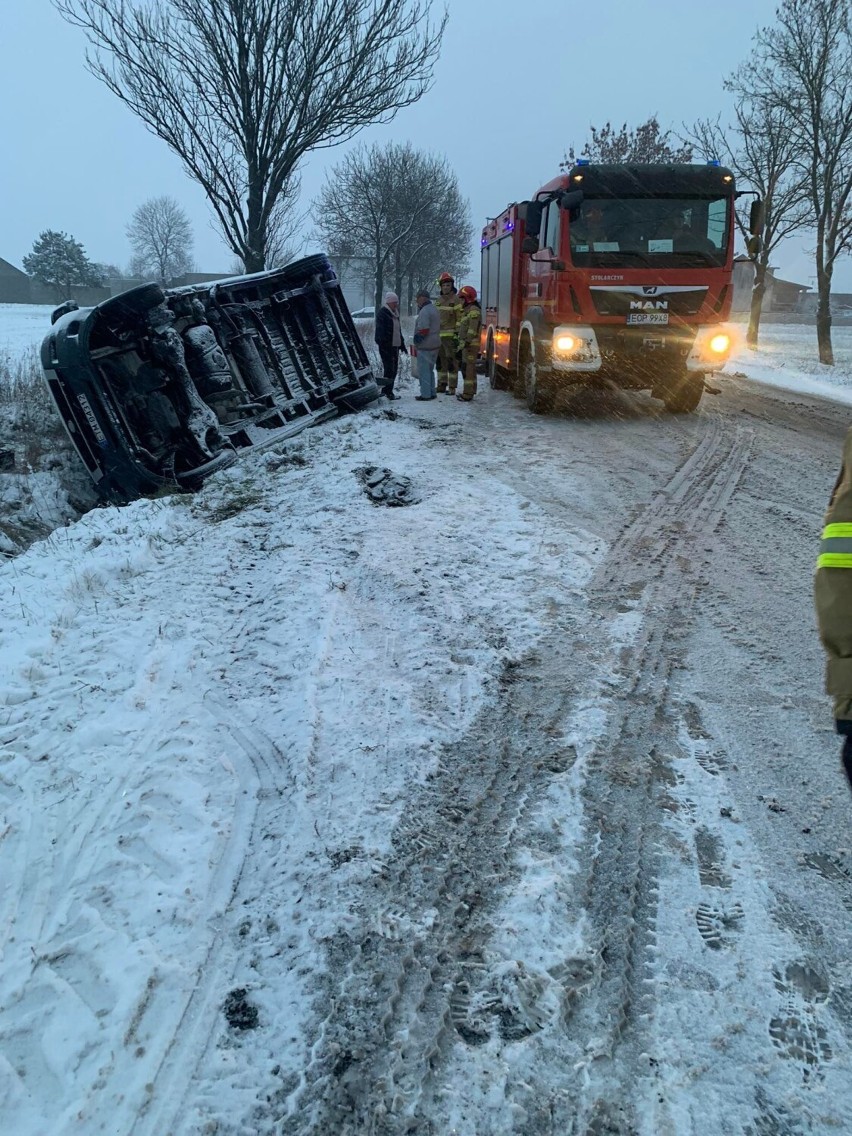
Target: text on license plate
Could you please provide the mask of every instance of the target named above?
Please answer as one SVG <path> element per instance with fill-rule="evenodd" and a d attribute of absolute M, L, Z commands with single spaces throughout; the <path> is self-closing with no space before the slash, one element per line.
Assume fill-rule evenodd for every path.
<path fill-rule="evenodd" d="M 653 313 L 632 313 L 627 316 L 627 325 L 667 325 L 669 321 L 669 316 L 667 312 L 655 312 Z"/>

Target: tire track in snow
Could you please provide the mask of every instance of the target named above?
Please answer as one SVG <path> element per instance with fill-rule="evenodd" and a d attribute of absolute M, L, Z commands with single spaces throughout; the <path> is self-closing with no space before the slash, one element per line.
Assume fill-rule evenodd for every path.
<path fill-rule="evenodd" d="M 278 1130 L 290 1136 L 331 1131 L 352 1135 L 391 1136 L 414 1130 L 433 1132 L 440 1070 L 466 1014 L 465 975 L 476 971 L 489 934 L 489 916 L 515 871 L 511 855 L 515 836 L 554 773 L 571 765 L 558 759 L 558 736 L 574 702 L 579 669 L 565 635 L 557 629 L 514 671 L 504 699 L 463 743 L 448 750 L 443 768 L 430 786 L 414 796 L 394 838 L 394 853 L 373 893 L 362 898 L 365 913 L 357 933 L 339 937 L 330 950 L 329 1011 L 318 1025 L 301 1082 L 279 1106 Z M 639 636 L 622 665 L 627 687 L 609 726 L 606 743 L 593 760 L 584 796 L 588 818 L 590 869 L 583 894 L 598 937 L 595 992 L 584 997 L 570 992 L 592 984 L 592 975 L 584 970 L 565 994 L 582 1012 L 566 1014 L 565 1032 L 581 1039 L 606 1036 L 585 1074 L 588 1091 L 578 1097 L 553 1132 L 573 1132 L 578 1107 L 596 1132 L 604 1121 L 595 1088 L 602 1064 L 616 1065 L 618 1048 L 633 1039 L 640 1011 L 645 1008 L 642 981 L 653 934 L 657 792 L 668 773 L 652 747 L 665 715 L 665 685 L 672 666 L 672 633 L 688 616 L 693 587 L 685 551 L 717 525 L 748 461 L 752 432 L 726 433 L 718 417 L 711 417 L 701 441 L 667 486 L 629 527 L 591 589 L 602 627 L 612 618 L 613 596 L 633 595 L 642 620 Z M 535 1009 L 528 997 L 525 1020 L 504 1023 L 507 1039 L 536 1033 Z"/>
<path fill-rule="evenodd" d="M 232 983 L 236 960 L 223 919 L 231 907 L 260 824 L 264 801 L 273 791 L 280 776 L 281 756 L 274 743 L 213 695 L 205 697 L 204 709 L 233 742 L 228 752 L 238 774 L 241 790 L 231 824 L 231 835 L 211 876 L 204 906 L 212 912 L 205 956 L 197 969 L 197 982 L 191 990 L 169 1035 L 158 1034 L 158 1043 L 162 1056 L 153 1078 L 151 1100 L 130 1131 L 129 1136 L 156 1136 L 175 1131 L 195 1079 L 194 1073 L 204 1055 L 222 1010 L 223 993 Z"/>
<path fill-rule="evenodd" d="M 488 716 L 477 737 L 447 747 L 441 769 L 421 791 L 414 794 L 393 839 L 393 853 L 370 893 L 362 897 L 362 923 L 351 935 L 340 935 L 330 947 L 329 973 L 337 976 L 326 993 L 330 1011 L 317 1027 L 309 1061 L 297 1088 L 279 1104 L 281 1132 L 393 1133 L 406 1131 L 429 1115 L 436 1073 L 454 1036 L 451 995 L 465 960 L 475 955 L 488 933 L 485 913 L 513 870 L 510 855 L 513 837 L 551 776 L 541 744 L 541 735 L 550 736 L 566 714 L 571 695 L 557 675 L 544 691 L 540 661 L 532 658 L 514 669 L 503 704 Z M 529 710 L 537 702 L 547 704 L 543 715 Z"/>
<path fill-rule="evenodd" d="M 663 755 L 674 739 L 668 697 L 669 680 L 678 660 L 679 641 L 688 624 L 695 594 L 701 541 L 711 538 L 747 466 L 753 438 L 751 430 L 729 431 L 718 415 L 708 415 L 708 428 L 698 445 L 666 485 L 621 534 L 590 587 L 603 626 L 617 603 L 626 599 L 641 620 L 636 638 L 621 657 L 623 689 L 613 708 L 606 739 L 591 760 L 583 790 L 586 813 L 587 838 L 584 858 L 589 865 L 584 897 L 596 938 L 597 980 L 575 1018 L 575 1033 L 595 1041 L 587 1050 L 582 1086 L 564 1117 L 567 1132 L 633 1132 L 632 1102 L 637 1058 L 643 1049 L 644 1021 L 653 1011 L 652 993 L 645 980 L 652 975 L 658 866 L 657 843 L 661 833 L 662 803 L 674 775 Z"/>

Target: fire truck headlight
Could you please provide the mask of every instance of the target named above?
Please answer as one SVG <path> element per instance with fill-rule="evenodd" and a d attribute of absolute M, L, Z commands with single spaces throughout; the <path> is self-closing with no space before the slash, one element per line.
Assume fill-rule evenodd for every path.
<path fill-rule="evenodd" d="M 563 352 L 570 352 L 574 350 L 579 346 L 579 342 L 575 337 L 568 335 L 560 335 L 555 342 L 556 349 Z"/>
<path fill-rule="evenodd" d="M 731 346 L 731 339 L 729 335 L 725 334 L 717 334 L 710 339 L 709 346 L 712 353 L 721 355 L 727 352 Z"/>

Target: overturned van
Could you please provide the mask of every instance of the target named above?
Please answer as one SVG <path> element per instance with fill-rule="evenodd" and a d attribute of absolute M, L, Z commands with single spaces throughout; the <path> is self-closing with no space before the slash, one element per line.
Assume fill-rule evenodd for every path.
<path fill-rule="evenodd" d="M 168 487 L 197 488 L 204 478 L 234 461 L 242 451 L 276 442 L 339 413 L 358 409 L 378 398 L 380 391 L 329 260 L 318 254 L 273 271 L 226 279 L 215 283 L 165 290 L 155 284 L 143 285 L 84 310 L 68 302 L 53 312 L 52 329 L 43 342 L 41 356 L 47 383 L 68 432 L 104 501 L 123 503 Z"/>

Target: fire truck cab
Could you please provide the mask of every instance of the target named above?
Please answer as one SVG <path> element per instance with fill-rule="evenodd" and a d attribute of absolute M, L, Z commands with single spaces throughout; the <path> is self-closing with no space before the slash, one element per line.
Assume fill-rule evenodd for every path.
<path fill-rule="evenodd" d="M 725 364 L 732 340 L 725 323 L 731 308 L 736 188 L 732 172 L 718 164 L 603 165 L 580 161 L 527 200 L 509 206 L 483 228 L 481 241 L 483 323 L 481 349 L 492 388 L 511 388 L 537 414 L 551 408 L 559 389 L 576 383 L 604 383 L 634 390 L 648 389 L 673 412 L 693 412 L 701 400 L 705 376 Z M 759 240 L 761 202 L 754 201 L 751 213 L 752 242 Z"/>

